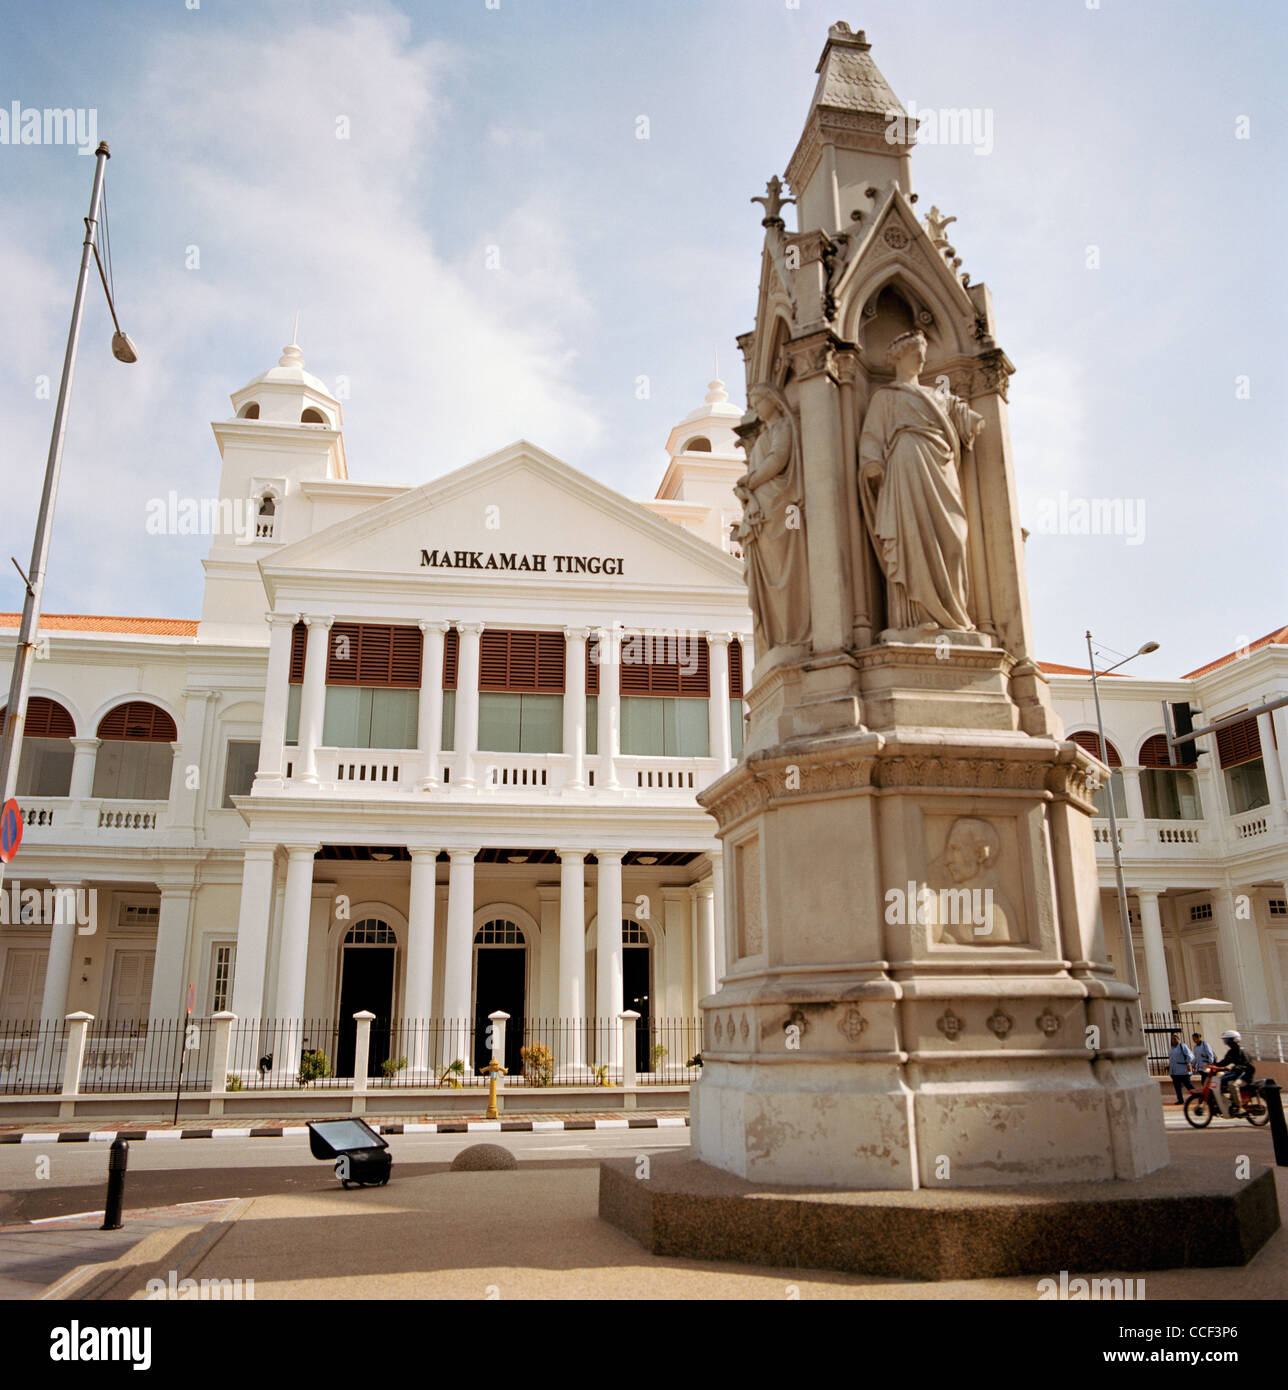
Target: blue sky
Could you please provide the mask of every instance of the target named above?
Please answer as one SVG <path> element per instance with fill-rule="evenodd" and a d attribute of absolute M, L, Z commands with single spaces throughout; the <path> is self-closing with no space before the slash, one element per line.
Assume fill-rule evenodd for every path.
<path fill-rule="evenodd" d="M 866 29 L 878 64 L 904 104 L 990 111 L 993 148 L 923 144 L 913 157 L 920 202 L 958 216 L 949 231 L 968 272 L 993 290 L 1001 344 L 1016 365 L 1010 414 L 1038 649 L 1046 660 L 1082 663 L 1084 628 L 1123 652 L 1152 637 L 1163 649 L 1131 670 L 1173 676 L 1286 622 L 1284 399 L 1279 319 L 1285 309 L 1283 72 L 1287 23 L 1282 5 L 1133 0 L 868 4 L 847 13 L 833 0 L 652 0 L 442 0 L 365 3 L 117 2 L 1 5 L 0 106 L 92 108 L 113 152 L 108 181 L 118 308 L 143 357 L 134 368 L 113 362 L 102 295 L 91 301 L 78 369 L 45 607 L 56 611 L 198 616 L 206 538 L 147 535 L 147 500 L 175 491 L 199 498 L 218 486 L 218 455 L 208 421 L 229 415 L 228 394 L 276 361 L 298 308 L 307 366 L 330 383 L 347 376 L 346 441 L 352 477 L 416 484 L 523 436 L 633 497 L 653 495 L 670 426 L 701 401 L 716 348 L 733 398 L 746 394 L 733 338 L 752 326 L 761 228 L 749 198 L 786 164 L 803 124 L 828 23 L 842 17 Z M 0 340 L 0 546 L 26 563 L 54 404 L 35 385 L 59 371 L 93 162 L 62 146 L 0 146 L 0 293 L 9 330 Z M 1144 537 L 1044 534 L 1038 519 L 1060 496 L 1144 500 Z M 14 574 L 0 606 L 21 605 Z"/>

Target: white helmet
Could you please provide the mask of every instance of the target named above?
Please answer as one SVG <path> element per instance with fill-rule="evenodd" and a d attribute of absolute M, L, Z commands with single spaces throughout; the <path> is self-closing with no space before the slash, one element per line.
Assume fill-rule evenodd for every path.
<path fill-rule="evenodd" d="M 1231 1042 L 1241 1042 L 1241 1034 L 1235 1030 L 1227 1030 L 1221 1034 L 1222 1041 Z"/>

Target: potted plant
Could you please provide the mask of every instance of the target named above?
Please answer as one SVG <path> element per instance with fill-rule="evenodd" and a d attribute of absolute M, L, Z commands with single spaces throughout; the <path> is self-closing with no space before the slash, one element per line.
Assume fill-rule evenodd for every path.
<path fill-rule="evenodd" d="M 531 1086 L 549 1087 L 553 1082 L 555 1059 L 550 1048 L 540 1042 L 520 1048 L 520 1057 L 526 1082 Z"/>

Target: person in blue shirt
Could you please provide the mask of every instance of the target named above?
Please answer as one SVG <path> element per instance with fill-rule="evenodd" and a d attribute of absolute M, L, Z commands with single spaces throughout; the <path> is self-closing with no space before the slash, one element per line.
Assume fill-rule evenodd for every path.
<path fill-rule="evenodd" d="M 1169 1073 L 1176 1092 L 1176 1104 L 1183 1105 L 1189 1085 L 1189 1079 L 1195 1064 L 1194 1056 L 1188 1045 L 1183 1042 L 1179 1033 L 1170 1034 Z"/>
<path fill-rule="evenodd" d="M 1192 1034 L 1192 1047 L 1196 1068 L 1201 1070 L 1204 1066 L 1215 1065 L 1216 1060 L 1214 1050 L 1203 1039 L 1201 1033 L 1196 1032 Z"/>

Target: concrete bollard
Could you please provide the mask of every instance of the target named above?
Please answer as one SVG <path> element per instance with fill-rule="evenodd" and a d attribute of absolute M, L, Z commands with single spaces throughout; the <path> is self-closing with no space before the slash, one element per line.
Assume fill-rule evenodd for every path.
<path fill-rule="evenodd" d="M 65 1016 L 67 1027 L 62 1083 L 62 1094 L 64 1098 L 59 1104 L 59 1118 L 73 1118 L 75 1113 L 75 1098 L 79 1093 L 88 1026 L 94 1016 L 84 1012 L 75 1012 Z"/>

